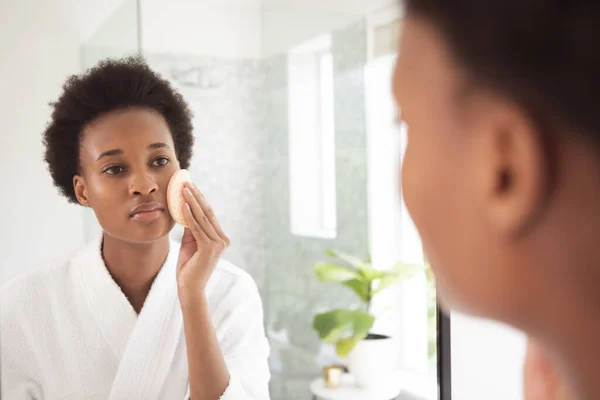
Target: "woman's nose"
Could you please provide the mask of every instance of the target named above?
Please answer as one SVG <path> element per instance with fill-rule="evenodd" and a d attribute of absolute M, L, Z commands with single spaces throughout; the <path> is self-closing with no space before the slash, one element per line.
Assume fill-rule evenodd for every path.
<path fill-rule="evenodd" d="M 147 174 L 141 174 L 133 177 L 130 187 L 130 194 L 134 196 L 139 196 L 141 195 L 146 196 L 152 194 L 158 190 L 158 186 L 156 182 L 152 177 Z"/>

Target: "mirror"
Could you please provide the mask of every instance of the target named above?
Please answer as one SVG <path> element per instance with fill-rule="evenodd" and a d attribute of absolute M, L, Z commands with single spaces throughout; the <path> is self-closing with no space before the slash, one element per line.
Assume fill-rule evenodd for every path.
<path fill-rule="evenodd" d="M 322 340 L 329 332 L 319 324 L 333 310 L 342 310 L 335 318 L 358 309 L 374 318 L 369 339 L 392 338 L 390 369 L 394 370 L 391 386 L 401 381 L 404 390 L 401 399 L 438 399 L 438 381 L 447 382 L 439 366 L 447 367 L 438 330 L 440 321 L 433 279 L 426 266 L 420 239 L 403 203 L 398 173 L 406 141 L 406 128 L 398 124 L 397 110 L 390 90 L 403 14 L 396 1 L 204 0 L 192 1 L 126 0 L 113 7 L 90 31 L 80 51 L 84 71 L 105 59 L 141 53 L 148 65 L 180 91 L 194 115 L 194 156 L 189 169 L 192 179 L 208 200 L 231 243 L 223 258 L 252 277 L 262 301 L 265 334 L 269 343 L 270 397 L 274 400 L 298 400 L 321 397 L 323 367 L 352 364 L 347 342 Z M 381 276 L 366 296 L 346 281 L 322 283 L 330 265 L 365 268 L 369 264 Z M 102 232 L 96 216 L 90 208 L 83 210 L 82 242 L 92 242 Z M 404 276 L 379 293 L 376 288 L 407 265 L 419 265 L 422 270 Z M 185 230 L 178 224 L 171 233 L 173 241 L 181 242 Z M 351 343 L 354 351 L 362 343 Z"/>

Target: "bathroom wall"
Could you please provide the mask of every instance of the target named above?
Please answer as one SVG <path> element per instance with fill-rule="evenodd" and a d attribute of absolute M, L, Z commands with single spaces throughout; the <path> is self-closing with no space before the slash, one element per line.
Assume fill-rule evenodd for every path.
<path fill-rule="evenodd" d="M 197 56 L 165 54 L 145 54 L 146 58 L 152 67 L 173 82 L 185 97 L 194 113 L 195 147 L 190 173 L 213 207 L 222 227 L 231 240 L 231 246 L 224 257 L 252 275 L 261 290 L 264 286 L 265 258 L 265 211 L 263 197 L 265 182 L 264 165 L 265 137 L 262 127 L 264 120 L 262 63 L 252 60 L 227 60 Z M 175 239 L 183 233 L 178 226 L 173 234 Z"/>
<path fill-rule="evenodd" d="M 194 55 L 227 59 L 260 59 L 262 46 L 261 27 L 263 22 L 262 9 L 262 0 L 167 0 L 139 0 L 141 5 L 141 14 L 142 26 L 141 39 L 144 52 L 148 54 L 165 54 Z"/>
<path fill-rule="evenodd" d="M 3 128 L 0 134 L 0 144 L 4 150 L 1 163 L 0 179 L 3 183 L 0 204 L 0 284 L 17 275 L 28 272 L 40 263 L 72 250 L 82 244 L 81 236 L 83 225 L 81 207 L 69 204 L 54 187 L 43 158 L 42 134 L 51 112 L 49 105 L 60 93 L 62 84 L 66 77 L 79 71 L 80 46 L 77 7 L 77 0 L 49 0 L 44 2 L 26 0 L 18 2 L 0 2 L 0 14 L 3 18 L 0 40 L 0 73 L 5 78 L 0 81 L 0 89 L 5 95 L 0 98 L 0 116 Z"/>

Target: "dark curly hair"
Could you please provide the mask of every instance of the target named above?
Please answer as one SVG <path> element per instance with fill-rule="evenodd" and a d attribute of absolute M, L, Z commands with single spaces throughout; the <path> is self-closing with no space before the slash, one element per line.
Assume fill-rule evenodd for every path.
<path fill-rule="evenodd" d="M 456 60 L 472 80 L 512 99 L 525 108 L 538 126 L 552 127 L 563 126 L 562 133 L 575 130 L 593 144 L 600 145 L 600 116 L 597 99 L 600 87 L 600 0 L 404 0 L 408 16 L 423 18 L 434 26 L 443 37 Z"/>
<path fill-rule="evenodd" d="M 80 173 L 79 156 L 80 143 L 83 130 L 88 124 L 106 113 L 131 107 L 141 107 L 157 111 L 164 117 L 173 137 L 176 152 L 181 168 L 189 168 L 194 140 L 192 122 L 192 113 L 182 95 L 175 90 L 168 81 L 164 79 L 151 69 L 141 56 L 133 56 L 125 58 L 104 60 L 83 74 L 70 76 L 63 86 L 63 92 L 57 101 L 50 104 L 53 110 L 50 120 L 43 135 L 43 143 L 45 147 L 45 160 L 55 185 L 64 196 L 72 203 L 78 203 L 73 186 L 73 177 Z"/>

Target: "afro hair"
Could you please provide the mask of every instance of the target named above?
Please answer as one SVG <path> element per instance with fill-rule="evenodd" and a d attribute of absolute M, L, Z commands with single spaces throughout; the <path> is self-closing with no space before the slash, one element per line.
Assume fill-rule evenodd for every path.
<path fill-rule="evenodd" d="M 63 85 L 63 92 L 56 102 L 51 103 L 52 111 L 51 118 L 43 135 L 43 143 L 45 147 L 45 160 L 54 183 L 60 193 L 73 203 L 78 203 L 73 186 L 73 177 L 80 173 L 79 152 L 82 133 L 87 125 L 101 116 L 114 111 L 135 107 L 144 108 L 156 111 L 164 117 L 174 140 L 175 150 L 181 168 L 188 169 L 192 154 L 194 141 L 191 110 L 181 94 L 165 79 L 151 69 L 141 56 L 132 56 L 125 58 L 104 60 L 81 75 L 71 75 Z"/>
<path fill-rule="evenodd" d="M 442 35 L 455 59 L 471 78 L 514 100 L 526 109 L 536 124 L 548 132 L 556 131 L 556 126 L 567 126 L 574 129 L 563 129 L 562 133 L 568 135 L 576 134 L 593 144 L 600 145 L 600 116 L 597 105 L 597 99 L 600 88 L 600 53 L 597 49 L 596 38 L 600 37 L 600 2 L 592 0 L 551 1 L 545 0 L 403 0 L 408 15 L 420 17 L 430 23 Z"/>

